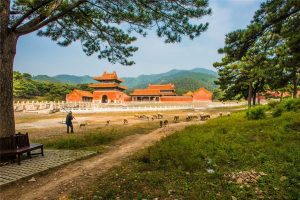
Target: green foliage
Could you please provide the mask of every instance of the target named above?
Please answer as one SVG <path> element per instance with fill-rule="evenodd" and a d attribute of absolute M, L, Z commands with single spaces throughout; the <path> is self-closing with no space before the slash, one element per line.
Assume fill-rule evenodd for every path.
<path fill-rule="evenodd" d="M 43 75 L 38 75 L 33 77 L 34 80 L 42 81 L 53 82 L 58 82 L 72 84 L 83 84 L 94 83 L 96 82 L 92 77 L 87 75 L 83 76 L 67 75 L 57 75 L 53 76 Z"/>
<path fill-rule="evenodd" d="M 246 111 L 246 115 L 249 120 L 253 120 L 264 119 L 266 117 L 265 108 L 261 106 L 258 106 L 250 108 Z"/>
<path fill-rule="evenodd" d="M 296 98 L 298 99 L 288 99 L 284 101 L 283 102 L 283 107 L 288 111 L 295 111 L 300 110 L 300 98 Z"/>
<path fill-rule="evenodd" d="M 256 188 L 263 190 L 263 197 L 267 199 L 293 199 L 299 194 L 298 183 L 300 166 L 297 164 L 300 152 L 299 145 L 300 137 L 298 133 L 300 113 L 288 112 L 277 118 L 268 118 L 260 120 L 248 120 L 244 118 L 245 111 L 233 114 L 229 117 L 213 119 L 202 125 L 193 125 L 166 138 L 142 152 L 132 159 L 99 178 L 97 182 L 90 185 L 89 190 L 93 191 L 89 193 L 84 190 L 73 193 L 73 197 L 83 196 L 85 200 L 97 197 L 105 199 L 114 199 L 121 196 L 125 199 L 153 199 L 159 197 L 159 199 L 232 199 L 232 195 L 238 199 L 259 199 Z M 226 181 L 223 174 L 253 170 L 268 174 L 261 177 L 256 184 L 249 184 L 249 187 L 241 187 L 237 184 Z M 209 174 L 206 169 L 213 169 L 215 173 Z M 287 177 L 285 181 L 279 181 L 282 176 Z"/>
<path fill-rule="evenodd" d="M 269 102 L 268 101 L 268 105 L 270 109 L 273 109 L 279 105 L 281 103 L 278 101 L 273 100 Z"/>
<path fill-rule="evenodd" d="M 223 91 L 218 88 L 217 88 L 213 90 L 213 100 L 223 100 L 224 99 L 224 95 Z"/>
<path fill-rule="evenodd" d="M 201 87 L 205 87 L 207 89 L 211 91 L 216 88 L 214 81 L 218 80 L 216 72 L 202 68 L 196 68 L 191 70 L 172 70 L 168 72 L 159 74 L 151 75 L 143 75 L 133 78 L 124 78 L 123 77 L 124 81 L 123 85 L 126 85 L 129 89 L 125 92 L 129 94 L 136 88 L 145 88 L 150 83 L 157 84 L 174 83 L 176 86 L 176 92 L 181 95 L 189 91 L 195 91 Z M 86 90 L 90 91 L 91 90 L 86 83 L 90 83 L 95 81 L 91 78 L 93 77 L 85 76 L 61 75 L 51 77 L 43 75 L 33 77 L 34 80 L 45 81 L 50 82 L 73 83 L 80 83 L 78 90 L 79 89 Z"/>
<path fill-rule="evenodd" d="M 214 82 L 217 78 L 217 74 L 213 71 L 202 68 L 197 68 L 190 70 L 172 70 L 168 72 L 159 74 L 149 75 L 142 75 L 137 77 L 131 78 L 124 78 L 124 84 L 130 88 L 128 89 L 139 88 L 146 88 L 149 83 L 156 84 L 174 83 L 176 85 L 177 91 L 180 94 L 186 93 L 190 90 L 194 91 L 195 90 L 201 88 L 199 87 L 204 87 L 212 91 L 216 86 Z"/>
<path fill-rule="evenodd" d="M 180 42 L 183 36 L 193 39 L 208 29 L 208 23 L 200 23 L 200 18 L 211 14 L 211 10 L 208 6 L 208 0 L 172 1 L 135 1 L 131 0 L 125 1 L 88 1 L 84 0 L 74 1 L 31 1 L 18 0 L 11 1 L 11 5 L 6 8 L 3 13 L 7 15 L 8 22 L 5 28 L 19 35 L 24 35 L 38 30 L 38 35 L 48 37 L 55 41 L 61 46 L 69 46 L 72 42 L 80 40 L 84 51 L 88 56 L 97 53 L 99 59 L 106 59 L 112 63 L 118 62 L 124 65 L 133 65 L 133 61 L 128 60 L 138 48 L 130 45 L 137 40 L 136 34 L 146 36 L 149 29 L 156 30 L 158 36 L 164 38 L 166 43 L 171 43 Z"/>
<path fill-rule="evenodd" d="M 23 74 L 22 74 L 18 72 L 14 72 L 13 79 L 14 79 L 13 92 L 14 97 L 19 98 L 29 98 L 32 96 L 36 96 L 38 93 L 39 92 L 35 81 L 32 80 L 30 75 L 25 73 Z"/>
<path fill-rule="evenodd" d="M 76 83 L 74 76 L 69 77 L 68 75 L 58 75 L 56 79 L 47 76 L 47 78 L 38 76 L 33 78 L 28 74 L 23 74 L 19 72 L 14 72 L 14 98 L 21 99 L 33 99 L 39 96 L 46 100 L 54 100 L 56 101 L 65 100 L 66 93 L 67 94 L 74 89 L 77 89 L 89 91 L 93 91 L 93 89 L 89 87 L 87 83 L 83 84 L 69 84 L 65 82 L 69 82 Z M 216 79 L 216 74 L 212 71 L 211 71 L 198 68 L 190 71 L 178 70 L 174 70 L 166 73 L 155 75 L 143 75 L 139 77 L 135 78 L 135 84 L 130 80 L 131 86 L 137 84 L 136 87 L 141 88 L 145 87 L 149 83 L 155 83 L 160 84 L 172 82 L 176 85 L 178 94 L 182 94 L 188 92 L 189 90 L 194 91 L 201 87 L 205 87 L 210 90 L 216 87 L 214 83 Z M 81 82 L 87 82 L 85 81 L 79 77 Z M 126 78 L 125 77 L 125 81 L 124 85 L 127 85 Z M 126 92 L 130 93 L 131 89 Z M 150 81 L 145 83 L 145 80 Z M 90 80 L 87 77 L 86 80 Z M 51 81 L 44 81 L 49 80 Z"/>
<path fill-rule="evenodd" d="M 278 117 L 281 116 L 284 111 L 284 110 L 282 106 L 279 106 L 275 107 L 272 113 L 273 118 L 274 117 Z"/>
<path fill-rule="evenodd" d="M 296 99 L 285 99 L 284 101 L 280 102 L 275 102 L 277 103 L 271 102 L 268 105 L 268 107 L 272 109 L 272 113 L 273 117 L 276 117 L 281 116 L 281 115 L 283 112 L 296 111 L 300 110 L 300 99 L 298 98 Z"/>
<path fill-rule="evenodd" d="M 213 64 L 219 71 L 219 80 L 216 82 L 225 93 L 225 99 L 232 99 L 235 95 L 240 95 L 247 99 L 250 90 L 250 98 L 255 99 L 255 94 L 264 92 L 268 89 L 275 90 L 279 90 L 286 89 L 289 85 L 293 85 L 293 95 L 296 96 L 298 83 L 300 59 L 299 60 L 300 22 L 300 4 L 293 0 L 280 1 L 274 0 L 270 0 L 262 3 L 260 9 L 256 11 L 252 21 L 245 29 L 241 29 L 228 33 L 225 40 L 225 46 L 218 52 L 225 55 L 221 61 Z"/>
<path fill-rule="evenodd" d="M 66 95 L 74 89 L 79 89 L 83 90 L 92 91 L 93 90 L 87 86 L 89 85 L 85 84 L 82 84 L 72 85 L 64 83 L 33 80 L 30 74 L 22 73 L 15 71 L 14 74 L 14 81 L 13 94 L 15 99 L 34 99 L 38 97 L 42 97 L 41 99 L 45 100 L 54 101 L 58 101 L 65 100 Z"/>
<path fill-rule="evenodd" d="M 294 122 L 293 122 L 286 124 L 285 129 L 288 131 L 295 131 L 299 133 L 300 131 L 300 121 L 296 121 Z"/>

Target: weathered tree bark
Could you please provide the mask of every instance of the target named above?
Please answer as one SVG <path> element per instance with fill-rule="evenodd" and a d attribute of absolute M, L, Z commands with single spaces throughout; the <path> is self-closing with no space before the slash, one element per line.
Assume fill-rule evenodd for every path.
<path fill-rule="evenodd" d="M 298 80 L 297 73 L 297 69 L 295 68 L 293 75 L 293 98 L 297 98 L 298 88 Z"/>
<path fill-rule="evenodd" d="M 253 99 L 252 97 L 253 100 L 252 106 L 253 104 L 253 106 L 256 105 L 256 94 L 257 94 L 254 90 L 253 95 Z"/>
<path fill-rule="evenodd" d="M 252 82 L 249 83 L 248 94 L 248 107 L 251 107 L 251 103 L 253 94 L 253 89 Z"/>
<path fill-rule="evenodd" d="M 14 57 L 16 53 L 17 35 L 9 31 L 8 26 L 9 22 L 10 2 L 9 0 L 1 0 L 0 3 L 0 137 L 12 135 L 15 133 L 15 126 L 13 104 L 13 65 Z"/>
<path fill-rule="evenodd" d="M 14 108 L 13 110 L 13 65 L 14 57 L 16 53 L 17 36 L 13 34 L 10 34 L 5 37 L 1 38 L 0 55 L 0 95 L 1 93 L 0 100 L 0 137 L 12 135 L 15 133 Z"/>

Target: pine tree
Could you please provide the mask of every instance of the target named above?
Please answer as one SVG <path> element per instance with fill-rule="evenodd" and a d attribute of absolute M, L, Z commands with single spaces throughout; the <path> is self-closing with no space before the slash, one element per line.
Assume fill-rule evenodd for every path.
<path fill-rule="evenodd" d="M 198 36 L 208 28 L 208 23 L 202 23 L 196 24 L 191 22 L 192 19 L 198 19 L 212 12 L 208 7 L 208 0 L 184 0 L 162 1 L 132 0 L 113 1 L 109 0 L 71 0 L 67 1 L 61 0 L 0 0 L 0 92 L 1 96 L 0 101 L 0 136 L 12 135 L 15 131 L 13 107 L 13 64 L 18 39 L 27 34 L 37 31 L 39 36 L 45 36 L 50 38 L 62 46 L 67 46 L 75 41 L 81 41 L 84 51 L 88 56 L 97 53 L 100 59 L 105 59 L 113 63 L 118 62 L 124 65 L 131 65 L 135 63 L 127 59 L 138 49 L 130 44 L 137 39 L 133 35 L 134 32 L 145 36 L 148 29 L 156 29 L 158 37 L 165 37 L 165 42 L 172 43 L 181 41 L 182 36 L 186 36 L 192 39 Z"/>

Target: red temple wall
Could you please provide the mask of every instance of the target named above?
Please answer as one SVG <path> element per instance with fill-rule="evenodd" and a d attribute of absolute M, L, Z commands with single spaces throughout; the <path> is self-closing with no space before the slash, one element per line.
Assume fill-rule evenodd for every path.
<path fill-rule="evenodd" d="M 66 101 L 69 102 L 77 102 L 82 101 L 82 96 L 75 92 L 72 92 L 66 95 Z"/>
<path fill-rule="evenodd" d="M 93 100 L 96 101 L 100 101 L 102 100 L 102 96 L 106 95 L 108 97 L 108 101 L 109 103 L 117 101 L 122 102 L 124 102 L 128 97 L 129 96 L 124 93 L 119 91 L 94 91 L 93 94 Z"/>
<path fill-rule="evenodd" d="M 208 93 L 203 91 L 198 91 L 200 92 L 195 92 L 193 95 L 193 101 L 212 101 L 212 93 Z"/>
<path fill-rule="evenodd" d="M 160 101 L 165 102 L 191 102 L 193 101 L 192 97 L 184 96 L 162 96 L 160 99 Z"/>

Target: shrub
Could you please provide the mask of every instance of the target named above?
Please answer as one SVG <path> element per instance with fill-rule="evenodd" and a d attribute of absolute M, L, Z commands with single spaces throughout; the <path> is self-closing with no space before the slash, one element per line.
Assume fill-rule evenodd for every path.
<path fill-rule="evenodd" d="M 249 108 L 246 113 L 247 118 L 250 120 L 264 119 L 266 117 L 265 110 L 263 107 L 260 106 L 258 107 Z"/>
<path fill-rule="evenodd" d="M 278 117 L 281 116 L 282 112 L 283 114 L 284 108 L 281 106 L 277 106 L 272 113 L 273 118 L 274 117 Z"/>
<path fill-rule="evenodd" d="M 287 124 L 285 127 L 285 129 L 289 131 L 289 130 L 298 131 L 299 133 L 300 129 L 300 122 L 294 122 Z"/>
<path fill-rule="evenodd" d="M 286 109 L 284 110 L 291 111 L 296 111 L 300 109 L 300 98 L 295 98 L 297 99 L 289 99 L 283 102 L 283 107 Z"/>
<path fill-rule="evenodd" d="M 281 104 L 280 103 L 279 101 L 275 101 L 273 100 L 268 103 L 268 107 L 271 109 L 273 109 L 279 105 L 277 104 Z"/>

